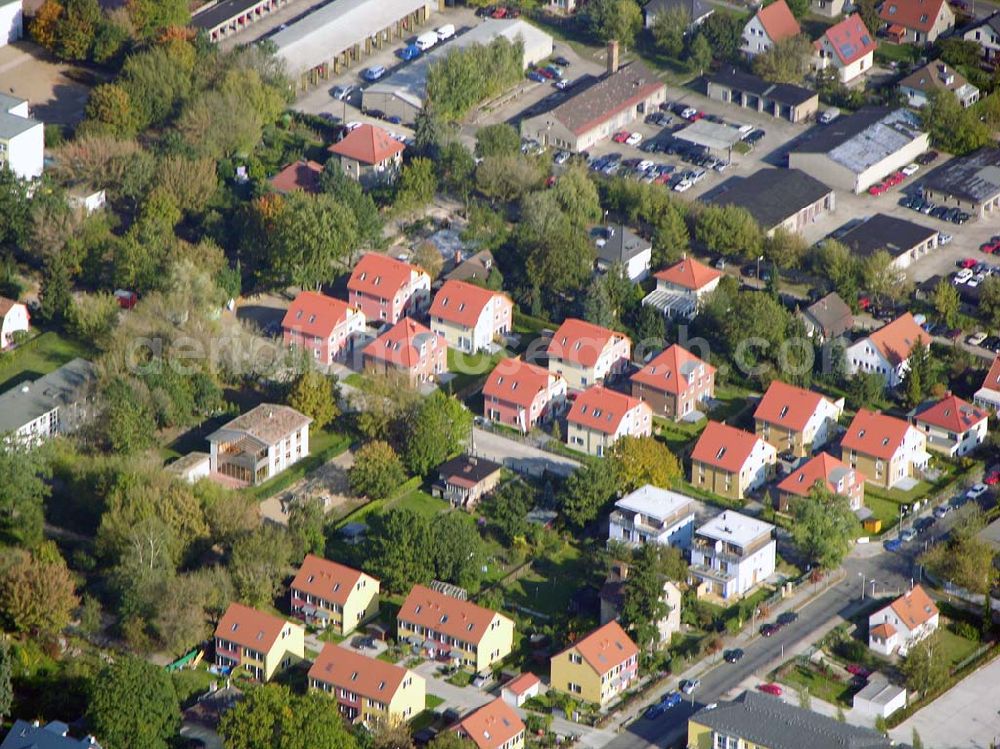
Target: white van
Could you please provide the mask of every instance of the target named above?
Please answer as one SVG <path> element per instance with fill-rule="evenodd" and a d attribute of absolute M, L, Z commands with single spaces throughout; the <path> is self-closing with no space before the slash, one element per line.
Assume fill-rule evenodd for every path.
<path fill-rule="evenodd" d="M 438 41 L 438 36 L 436 32 L 431 31 L 422 34 L 417 37 L 415 44 L 422 52 L 424 52 L 436 45 Z"/>
<path fill-rule="evenodd" d="M 442 42 L 455 36 L 456 30 L 454 24 L 446 24 L 436 30 L 437 39 Z"/>
<path fill-rule="evenodd" d="M 828 109 L 822 113 L 819 119 L 820 124 L 829 124 L 839 117 L 841 113 L 839 109 L 835 107 Z"/>

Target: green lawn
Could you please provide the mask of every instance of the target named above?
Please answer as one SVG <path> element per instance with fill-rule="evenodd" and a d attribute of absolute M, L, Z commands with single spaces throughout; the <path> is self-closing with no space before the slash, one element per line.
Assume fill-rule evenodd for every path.
<path fill-rule="evenodd" d="M 447 683 L 457 687 L 463 688 L 470 685 L 473 677 L 472 673 L 463 669 L 460 669 L 446 679 Z"/>
<path fill-rule="evenodd" d="M 872 511 L 874 517 L 882 521 L 882 533 L 897 524 L 899 519 L 899 504 L 895 502 L 872 493 L 870 488 L 866 487 L 865 502 L 865 506 Z"/>
<path fill-rule="evenodd" d="M 938 629 L 940 645 L 945 654 L 950 667 L 952 668 L 960 663 L 979 647 L 979 643 L 974 642 L 955 633 L 945 626 L 940 626 Z"/>
<path fill-rule="evenodd" d="M 707 423 L 707 418 L 694 423 L 688 422 L 676 422 L 660 417 L 654 417 L 654 427 L 657 436 L 661 438 L 672 452 L 681 453 L 693 446 L 694 442 L 704 428 Z"/>
<path fill-rule="evenodd" d="M 464 392 L 476 385 L 481 384 L 501 359 L 506 358 L 506 353 L 502 351 L 495 354 L 490 354 L 483 352 L 472 354 L 460 352 L 448 347 L 447 354 L 447 363 L 448 369 L 455 377 L 444 386 L 447 391 L 455 394 Z"/>
<path fill-rule="evenodd" d="M 432 710 L 436 708 L 445 702 L 445 700 L 439 696 L 427 693 L 425 697 L 425 706 L 428 710 Z"/>
<path fill-rule="evenodd" d="M 897 504 L 907 504 L 924 497 L 931 491 L 932 487 L 928 482 L 921 480 L 911 489 L 907 491 L 903 491 L 898 489 L 887 489 L 866 485 L 865 493 L 866 497 L 875 496 Z"/>
<path fill-rule="evenodd" d="M 908 63 L 915 63 L 920 57 L 923 50 L 915 45 L 911 44 L 897 44 L 882 42 L 878 46 L 875 52 L 875 59 L 876 63 L 884 64 L 889 62 Z"/>
<path fill-rule="evenodd" d="M 573 595 L 577 589 L 585 584 L 593 570 L 593 564 L 585 558 L 577 546 L 565 543 L 562 548 L 546 557 L 535 559 L 528 574 L 508 584 L 505 598 L 508 603 L 543 613 L 553 617 L 557 617 L 566 613 Z"/>
<path fill-rule="evenodd" d="M 387 503 L 385 508 L 408 508 L 424 516 L 433 517 L 450 509 L 450 503 L 446 500 L 434 497 L 420 489 L 416 488 Z M 473 517 L 468 514 L 469 519 Z"/>
<path fill-rule="evenodd" d="M 795 664 L 785 672 L 779 674 L 780 681 L 793 689 L 805 687 L 811 696 L 842 707 L 849 710 L 852 706 L 853 690 L 849 682 L 825 676 L 814 669 L 801 664 Z"/>
<path fill-rule="evenodd" d="M 346 450 L 350 444 L 350 438 L 344 434 L 322 430 L 310 433 L 310 455 L 286 469 L 279 475 L 260 485 L 246 489 L 249 495 L 258 500 L 262 500 L 286 489 L 309 473 Z"/>
<path fill-rule="evenodd" d="M 50 331 L 41 334 L 20 346 L 14 351 L 0 355 L 0 393 L 27 380 L 34 380 L 53 371 L 74 358 L 93 358 L 94 350 L 83 343 L 61 336 L 57 333 Z"/>

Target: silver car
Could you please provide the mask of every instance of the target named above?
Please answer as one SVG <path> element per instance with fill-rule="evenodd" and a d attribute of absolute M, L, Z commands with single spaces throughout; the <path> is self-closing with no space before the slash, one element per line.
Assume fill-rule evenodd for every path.
<path fill-rule="evenodd" d="M 331 94 L 335 100 L 342 101 L 348 98 L 356 90 L 356 86 L 351 84 L 342 86 L 335 86 L 331 93 Z"/>

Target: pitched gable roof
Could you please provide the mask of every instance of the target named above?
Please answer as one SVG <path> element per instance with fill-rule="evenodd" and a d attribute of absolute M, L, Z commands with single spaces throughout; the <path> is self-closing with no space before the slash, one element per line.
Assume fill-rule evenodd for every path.
<path fill-rule="evenodd" d="M 565 650 L 576 650 L 583 659 L 597 674 L 602 675 L 638 655 L 638 648 L 617 621 L 613 620 L 594 631 Z"/>
<path fill-rule="evenodd" d="M 314 291 L 303 291 L 298 294 L 288 309 L 282 321 L 282 327 L 287 330 L 300 332 L 307 335 L 323 338 L 329 338 L 337 327 L 347 321 L 351 313 L 356 311 L 343 301 Z"/>
<path fill-rule="evenodd" d="M 496 398 L 508 403 L 512 403 L 526 409 L 530 407 L 538 393 L 547 389 L 559 376 L 542 367 L 528 363 L 519 358 L 502 359 L 489 375 L 483 388 L 483 395 L 487 398 Z"/>
<path fill-rule="evenodd" d="M 486 289 L 463 281 L 449 280 L 444 283 L 435 296 L 429 311 L 430 316 L 467 328 L 475 327 L 487 305 L 496 297 L 507 298 L 504 294 Z"/>
<path fill-rule="evenodd" d="M 832 492 L 837 492 L 836 484 L 852 470 L 849 466 L 833 456 L 825 452 L 821 452 L 812 458 L 780 482 L 777 487 L 778 491 L 803 497 L 807 497 L 817 482 L 822 482 L 827 489 Z"/>
<path fill-rule="evenodd" d="M 280 193 L 287 193 L 296 190 L 302 190 L 308 192 L 317 192 L 319 185 L 319 178 L 323 171 L 323 165 L 311 160 L 299 160 L 287 166 L 277 173 L 270 181 L 273 188 Z"/>
<path fill-rule="evenodd" d="M 988 418 L 988 414 L 985 410 L 970 404 L 954 395 L 949 395 L 916 414 L 915 421 L 939 427 L 950 432 L 962 434 Z"/>
<path fill-rule="evenodd" d="M 715 373 L 716 368 L 706 363 L 679 345 L 673 344 L 655 357 L 638 372 L 632 376 L 631 381 L 661 391 L 679 395 L 685 392 L 690 386 L 693 375 L 701 368 L 704 375 L 709 376 Z"/>
<path fill-rule="evenodd" d="M 713 281 L 721 277 L 721 272 L 706 265 L 693 258 L 687 257 L 670 267 L 656 273 L 655 278 L 693 291 L 697 291 L 703 288 Z"/>
<path fill-rule="evenodd" d="M 215 637 L 264 653 L 270 652 L 285 626 L 292 624 L 279 617 L 236 603 L 231 603 L 216 627 Z"/>
<path fill-rule="evenodd" d="M 889 606 L 910 631 L 924 624 L 939 613 L 938 609 L 921 585 L 917 584 L 909 591 L 892 602 Z"/>
<path fill-rule="evenodd" d="M 225 438 L 224 432 L 240 432 L 266 445 L 274 445 L 296 431 L 313 423 L 311 418 L 288 406 L 279 404 L 263 403 L 227 422 L 208 437 L 209 442 Z"/>
<path fill-rule="evenodd" d="M 802 431 L 825 398 L 819 393 L 776 380 L 773 380 L 762 398 L 754 414 L 754 418 L 797 432 Z"/>
<path fill-rule="evenodd" d="M 842 448 L 851 450 L 888 461 L 902 445 L 908 429 L 912 428 L 907 421 L 865 409 L 859 409 L 842 439 Z"/>
<path fill-rule="evenodd" d="M 369 252 L 363 255 L 354 268 L 348 282 L 349 290 L 380 298 L 392 299 L 396 293 L 410 282 L 411 276 L 415 273 L 424 273 L 419 267 L 378 253 Z"/>
<path fill-rule="evenodd" d="M 540 679 L 534 674 L 529 672 L 525 672 L 516 677 L 502 687 L 504 689 L 516 695 L 520 695 L 525 693 L 529 689 L 537 684 L 540 684 Z"/>
<path fill-rule="evenodd" d="M 546 351 L 549 356 L 578 364 L 585 367 L 594 366 L 607 346 L 618 340 L 631 340 L 625 335 L 597 325 L 575 318 L 567 318 L 553 336 Z"/>
<path fill-rule="evenodd" d="M 891 624 L 887 622 L 883 622 L 883 623 L 873 628 L 870 633 L 875 639 L 886 640 L 890 637 L 894 636 L 897 632 L 896 628 Z"/>
<path fill-rule="evenodd" d="M 368 124 L 363 124 L 350 132 L 340 141 L 332 145 L 327 149 L 332 153 L 346 157 L 365 164 L 377 164 L 393 157 L 405 149 L 404 144 L 391 137 L 388 132 L 381 128 Z"/>
<path fill-rule="evenodd" d="M 515 710 L 499 697 L 464 717 L 453 729 L 468 737 L 480 749 L 499 749 L 525 730 L 525 725 Z"/>
<path fill-rule="evenodd" d="M 309 670 L 307 679 L 320 681 L 345 689 L 358 695 L 385 703 L 390 702 L 404 680 L 410 672 L 405 668 L 377 659 L 369 657 L 347 648 L 331 643 L 325 643 L 322 650 Z"/>
<path fill-rule="evenodd" d="M 342 606 L 346 603 L 364 573 L 353 568 L 307 553 L 291 585 L 293 589 L 312 595 Z"/>
<path fill-rule="evenodd" d="M 402 318 L 387 331 L 366 346 L 362 354 L 402 368 L 412 368 L 421 362 L 421 347 L 432 344 L 437 340 L 441 346 L 447 346 L 442 336 L 438 335 L 423 325 L 409 318 Z"/>
<path fill-rule="evenodd" d="M 443 594 L 421 585 L 414 585 L 399 611 L 397 616 L 407 622 L 428 628 L 465 642 L 478 644 L 494 619 L 503 615 L 472 603 Z"/>
<path fill-rule="evenodd" d="M 776 43 L 780 41 L 798 35 L 802 29 L 784 0 L 777 0 L 758 10 L 757 17 L 771 41 Z"/>
<path fill-rule="evenodd" d="M 946 5 L 945 0 L 887 0 L 882 4 L 879 14 L 880 19 L 888 23 L 902 26 L 906 28 L 926 33 L 933 28 L 942 9 Z"/>
<path fill-rule="evenodd" d="M 835 337 L 841 335 L 851 329 L 854 325 L 853 313 L 850 308 L 836 292 L 832 292 L 807 308 L 805 312 L 810 317 L 821 327 L 823 335 L 829 337 Z"/>
<path fill-rule="evenodd" d="M 929 347 L 932 339 L 916 322 L 911 312 L 907 312 L 895 320 L 870 334 L 868 338 L 890 364 L 896 365 L 908 359 L 915 344 L 919 340 Z"/>
<path fill-rule="evenodd" d="M 755 434 L 715 421 L 709 421 L 700 436 L 691 454 L 691 460 L 703 463 L 733 473 L 738 473 L 751 455 L 760 439 Z"/>
<path fill-rule="evenodd" d="M 1000 354 L 997 354 L 992 363 L 990 369 L 985 378 L 982 385 L 982 389 L 998 393 L 1000 393 Z"/>
<path fill-rule="evenodd" d="M 636 398 L 596 385 L 590 387 L 577 397 L 567 417 L 569 423 L 588 429 L 608 434 L 616 433 L 625 415 L 633 409 L 639 407 L 649 410 L 649 406 Z"/>
<path fill-rule="evenodd" d="M 873 52 L 877 46 L 874 37 L 865 25 L 859 14 L 855 13 L 828 28 L 823 35 L 829 43 L 843 66 L 847 66 Z"/>

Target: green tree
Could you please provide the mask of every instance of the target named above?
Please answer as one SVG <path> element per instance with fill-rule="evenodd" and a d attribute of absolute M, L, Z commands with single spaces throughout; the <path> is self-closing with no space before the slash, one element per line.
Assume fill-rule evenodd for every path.
<path fill-rule="evenodd" d="M 703 73 L 710 68 L 714 55 L 712 46 L 708 36 L 703 33 L 699 33 L 694 36 L 688 54 L 688 65 L 691 70 L 699 73 Z"/>
<path fill-rule="evenodd" d="M 516 479 L 503 484 L 480 504 L 480 509 L 489 520 L 491 529 L 506 547 L 513 546 L 517 538 L 525 536 L 528 530 L 527 514 L 535 505 L 535 494 L 531 486 L 523 481 Z"/>
<path fill-rule="evenodd" d="M 2 169 L 0 173 L 0 215 L 5 216 L 4 221 L 0 223 L 0 245 L 23 246 L 28 238 L 31 225 L 31 204 L 27 188 L 27 182 L 18 178 L 11 169 Z"/>
<path fill-rule="evenodd" d="M 431 528 L 434 562 L 434 578 L 451 583 L 467 589 L 477 587 L 482 574 L 481 569 L 485 559 L 484 546 L 474 522 L 464 513 L 452 512 L 435 519 Z"/>
<path fill-rule="evenodd" d="M 337 404 L 336 383 L 325 375 L 313 369 L 308 369 L 299 376 L 293 385 L 288 398 L 288 405 L 312 419 L 312 429 L 321 430 L 340 416 L 340 410 Z"/>
<path fill-rule="evenodd" d="M 819 482 L 810 490 L 809 497 L 794 501 L 792 509 L 795 521 L 792 527 L 793 543 L 802 555 L 817 566 L 828 571 L 838 568 L 850 550 L 857 525 L 857 520 L 846 497 L 831 492 Z"/>
<path fill-rule="evenodd" d="M 0 719 L 5 718 L 11 714 L 11 709 L 13 701 L 13 690 L 12 681 L 13 663 L 11 650 L 9 644 L 5 641 L 0 641 Z"/>
<path fill-rule="evenodd" d="M 50 488 L 47 481 L 52 475 L 43 450 L 29 450 L 18 441 L 0 440 L 0 476 L 4 477 L 0 487 L 0 537 L 29 548 L 37 547 L 43 539 L 44 505 L 50 495 Z"/>
<path fill-rule="evenodd" d="M 866 258 L 863 263 L 862 275 L 867 289 L 877 300 L 899 300 L 907 298 L 910 290 L 905 274 L 894 264 L 892 256 L 882 248 Z"/>
<path fill-rule="evenodd" d="M 848 388 L 847 401 L 855 409 L 864 408 L 871 409 L 877 409 L 884 401 L 886 382 L 885 377 L 875 372 L 859 372 L 850 377 L 847 383 Z"/>
<path fill-rule="evenodd" d="M 933 547 L 920 557 L 920 563 L 937 576 L 949 580 L 958 586 L 975 594 L 985 596 L 986 608 L 984 608 L 983 631 L 987 633 L 992 625 L 992 616 L 989 610 L 989 593 L 995 584 L 997 576 L 993 563 L 996 555 L 992 547 L 977 536 L 985 523 L 979 514 L 966 515 L 962 521 L 954 526 L 947 542 Z"/>
<path fill-rule="evenodd" d="M 40 302 L 40 315 L 43 320 L 56 324 L 62 324 L 66 319 L 72 307 L 72 270 L 69 259 L 63 252 L 59 251 L 49 256 L 46 260 L 43 270 L 41 287 L 39 292 Z"/>
<path fill-rule="evenodd" d="M 587 322 L 609 328 L 614 327 L 615 319 L 612 303 L 603 275 L 598 275 L 593 278 L 587 288 L 584 296 L 583 317 Z"/>
<path fill-rule="evenodd" d="M 426 158 L 418 157 L 404 167 L 399 177 L 394 206 L 399 210 L 404 211 L 412 210 L 425 205 L 433 199 L 437 189 L 437 178 L 434 168 L 434 162 Z"/>
<path fill-rule="evenodd" d="M 475 156 L 481 158 L 492 156 L 509 156 L 516 155 L 520 152 L 521 139 L 520 135 L 514 127 L 505 122 L 481 127 L 476 133 Z"/>
<path fill-rule="evenodd" d="M 980 287 L 980 295 L 979 306 L 988 323 L 994 331 L 1000 330 L 1000 277 L 993 275 L 988 276 Z"/>
<path fill-rule="evenodd" d="M 128 0 L 126 7 L 131 21 L 143 37 L 153 37 L 158 31 L 171 27 L 183 27 L 187 25 L 190 19 L 189 5 L 183 0 Z"/>
<path fill-rule="evenodd" d="M 671 6 L 665 11 L 657 13 L 651 29 L 655 43 L 660 50 L 669 57 L 676 59 L 680 57 L 684 50 L 685 35 L 691 22 L 690 14 L 687 8 L 682 6 Z"/>
<path fill-rule="evenodd" d="M 746 209 L 733 205 L 707 205 L 702 208 L 695 221 L 695 239 L 707 249 L 717 251 L 728 256 L 754 258 L 759 255 L 763 244 L 763 235 L 759 226 Z"/>
<path fill-rule="evenodd" d="M 269 524 L 265 524 L 256 530 L 236 540 L 233 545 L 229 566 L 236 591 L 240 599 L 252 606 L 265 606 L 272 602 L 279 589 L 281 582 L 288 573 L 293 551 L 291 538 L 285 529 Z"/>
<path fill-rule="evenodd" d="M 856 310 L 861 270 L 860 262 L 845 245 L 835 240 L 825 240 L 818 245 L 811 259 L 813 268 L 816 273 L 830 280 L 834 288 L 841 297 Z"/>
<path fill-rule="evenodd" d="M 460 142 L 454 141 L 445 145 L 440 151 L 439 155 L 435 161 L 441 190 L 449 195 L 462 201 L 467 201 L 473 187 L 476 168 L 476 162 L 471 152 Z"/>
<path fill-rule="evenodd" d="M 857 4 L 857 9 L 860 16 L 866 27 L 870 31 L 881 27 L 882 22 L 879 15 L 878 7 L 880 4 L 878 0 L 860 0 Z"/>
<path fill-rule="evenodd" d="M 314 692 L 303 695 L 294 695 L 287 686 L 271 684 L 252 687 L 246 690 L 244 697 L 223 715 L 218 728 L 227 749 L 258 749 L 265 746 L 274 749 L 357 749 L 357 741 L 347 729 L 338 712 L 330 709 L 330 701 L 326 696 Z"/>
<path fill-rule="evenodd" d="M 437 154 L 442 145 L 443 139 L 441 119 L 433 112 L 433 106 L 424 106 L 415 116 L 414 127 L 414 147 L 416 152 L 424 157 L 434 158 Z"/>
<path fill-rule="evenodd" d="M 944 684 L 948 678 L 949 666 L 946 653 L 940 642 L 940 635 L 935 632 L 910 647 L 901 664 L 901 670 L 906 680 L 906 686 L 912 692 L 917 692 L 924 695 L 932 694 Z"/>
<path fill-rule="evenodd" d="M 472 45 L 459 49 L 453 49 L 445 56 L 434 61 L 428 70 L 426 88 L 426 99 L 432 103 L 434 113 L 444 121 L 460 120 L 480 102 L 498 95 L 512 87 L 523 78 L 523 43 L 519 40 L 513 43 L 501 36 L 485 45 Z"/>
<path fill-rule="evenodd" d="M 163 668 L 138 658 L 118 656 L 98 673 L 91 683 L 87 719 L 95 735 L 100 735 L 102 746 L 111 749 L 128 749 L 139 746 L 149 749 L 166 749 L 176 737 L 180 724 L 180 708 L 178 698 L 169 675 Z"/>
<path fill-rule="evenodd" d="M 635 490 L 648 483 L 661 488 L 669 488 L 675 480 L 681 478 L 681 468 L 677 459 L 664 444 L 650 436 L 642 437 L 627 436 L 618 440 L 611 448 L 607 462 L 622 490 L 627 492 Z"/>
<path fill-rule="evenodd" d="M 800 34 L 779 41 L 766 51 L 754 57 L 752 65 L 754 73 L 765 80 L 774 83 L 786 83 L 797 84 L 802 82 L 809 69 L 810 59 L 813 52 L 812 42 L 806 35 Z"/>
<path fill-rule="evenodd" d="M 642 25 L 642 12 L 636 0 L 592 0 L 583 8 L 584 20 L 591 35 L 602 42 L 616 40 L 626 47 L 631 47 Z"/>
<path fill-rule="evenodd" d="M 624 597 L 621 613 L 621 622 L 624 628 L 631 633 L 639 647 L 653 651 L 660 645 L 659 622 L 669 614 L 670 608 L 665 599 L 664 588 L 667 581 L 685 581 L 687 574 L 686 565 L 680 552 L 677 548 L 655 544 L 645 544 L 636 554 L 630 567 L 624 586 Z"/>
<path fill-rule="evenodd" d="M 505 157 L 489 157 L 482 160 L 476 168 L 475 181 L 477 189 L 495 205 L 513 202 L 521 199 L 533 189 L 538 188 L 545 175 L 540 160 L 530 159 L 521 154 Z M 502 216 L 497 216 L 495 220 L 502 220 Z"/>
<path fill-rule="evenodd" d="M 720 9 L 720 11 L 714 12 L 703 22 L 697 36 L 704 36 L 708 44 L 708 48 L 718 59 L 733 62 L 738 61 L 741 55 L 740 50 L 745 19 L 742 15 Z"/>
<path fill-rule="evenodd" d="M 605 465 L 598 463 L 586 463 L 566 480 L 559 496 L 560 510 L 568 522 L 577 528 L 581 528 L 595 519 L 606 505 L 616 494 L 618 487 L 617 481 L 613 471 L 609 471 Z"/>
<path fill-rule="evenodd" d="M 549 193 L 573 226 L 584 228 L 600 220 L 602 216 L 601 204 L 596 184 L 582 165 L 573 165 L 564 172 L 550 189 Z"/>
<path fill-rule="evenodd" d="M 358 247 L 373 248 L 380 246 L 382 241 L 383 220 L 371 195 L 365 191 L 361 184 L 345 174 L 336 160 L 331 159 L 326 164 L 320 178 L 320 189 L 331 196 L 350 211 L 355 220 Z"/>
<path fill-rule="evenodd" d="M 954 285 L 946 279 L 942 279 L 935 288 L 933 301 L 935 310 L 940 316 L 945 325 L 950 328 L 957 327 L 960 302 L 959 295 Z"/>
<path fill-rule="evenodd" d="M 35 552 L 13 551 L 0 567 L 0 578 L 5 582 L 0 588 L 0 612 L 8 630 L 23 634 L 30 634 L 41 640 L 48 640 L 58 635 L 69 623 L 72 613 L 79 603 L 76 593 L 76 582 L 54 544 L 46 541 Z"/>
<path fill-rule="evenodd" d="M 387 442 L 376 440 L 363 446 L 356 452 L 354 464 L 349 470 L 349 480 L 352 492 L 356 495 L 368 497 L 373 500 L 385 499 L 407 479 L 402 463 L 394 450 Z"/>
<path fill-rule="evenodd" d="M 90 55 L 101 18 L 101 10 L 97 0 L 64 0 L 64 12 L 55 31 L 55 52 L 59 57 L 69 60 L 86 60 Z"/>
<path fill-rule="evenodd" d="M 403 459 L 409 471 L 416 475 L 426 475 L 448 458 L 459 451 L 470 433 L 472 425 L 472 414 L 456 399 L 436 390 L 419 404 L 408 421 L 407 438 L 404 442 Z"/>
<path fill-rule="evenodd" d="M 356 219 L 350 211 L 333 197 L 326 194 L 312 195 L 303 191 L 295 191 L 285 197 L 273 223 L 267 245 L 269 273 L 275 283 L 296 285 L 306 288 L 317 288 L 323 283 L 332 279 L 338 271 L 346 269 L 358 242 Z"/>
<path fill-rule="evenodd" d="M 289 513 L 288 524 L 288 531 L 292 541 L 295 560 L 301 560 L 308 553 L 321 555 L 325 549 L 326 541 L 324 532 L 325 520 L 322 500 L 317 497 L 301 498 L 294 503 Z"/>
<path fill-rule="evenodd" d="M 964 109 L 954 95 L 948 90 L 929 92 L 928 103 L 920 112 L 924 127 L 928 130 L 935 145 L 957 155 L 967 154 L 987 144 L 991 138 L 990 128 L 980 119 L 976 108 Z"/>
<path fill-rule="evenodd" d="M 808 244 L 802 235 L 788 230 L 783 227 L 778 227 L 771 236 L 764 239 L 764 247 L 763 254 L 770 262 L 782 269 L 793 269 L 799 267 L 808 250 Z"/>
<path fill-rule="evenodd" d="M 389 591 L 405 592 L 415 584 L 427 584 L 433 577 L 435 572 L 433 539 L 435 535 L 427 518 L 408 508 L 397 508 L 374 516 L 369 524 L 369 529 L 366 535 L 365 553 L 366 563 Z"/>
<path fill-rule="evenodd" d="M 933 373 L 930 352 L 923 340 L 918 339 L 911 350 L 904 384 L 905 388 L 907 401 L 910 407 L 916 407 L 926 398 L 933 384 Z"/>

